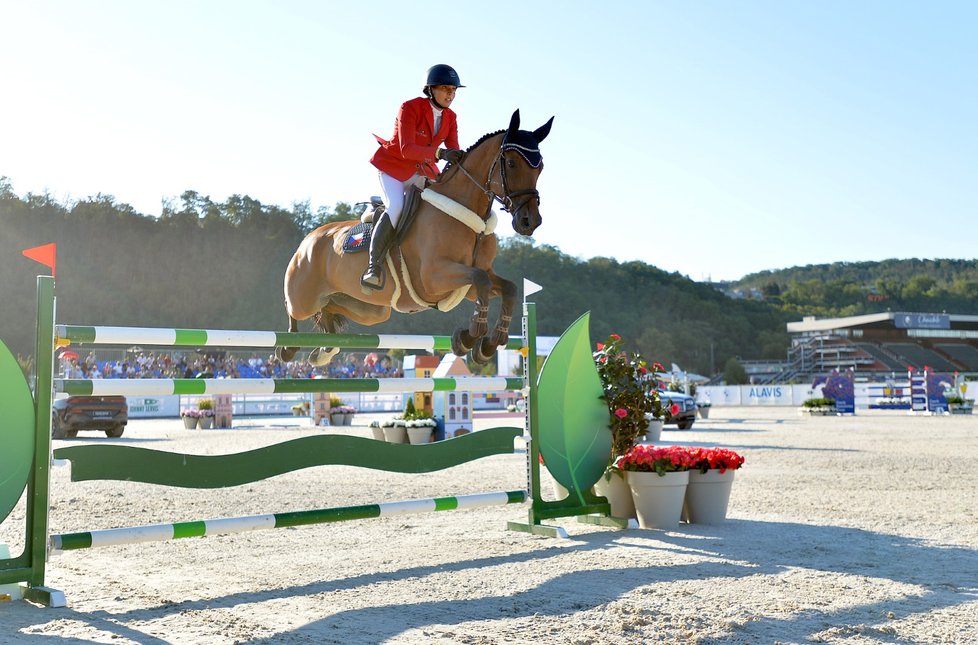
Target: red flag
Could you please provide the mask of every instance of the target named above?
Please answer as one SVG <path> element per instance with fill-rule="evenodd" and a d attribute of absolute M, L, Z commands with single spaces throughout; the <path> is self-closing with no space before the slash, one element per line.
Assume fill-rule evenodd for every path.
<path fill-rule="evenodd" d="M 52 243 L 27 249 L 21 252 L 24 256 L 51 268 L 52 273 L 52 277 L 56 277 L 56 244 Z"/>

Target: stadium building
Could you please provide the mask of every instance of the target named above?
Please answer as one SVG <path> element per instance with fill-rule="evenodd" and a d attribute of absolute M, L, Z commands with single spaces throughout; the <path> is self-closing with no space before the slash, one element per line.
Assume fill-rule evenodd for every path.
<path fill-rule="evenodd" d="M 923 370 L 952 373 L 978 373 L 978 316 L 971 315 L 895 312 L 886 312 L 849 317 L 818 319 L 806 316 L 802 321 L 786 323 L 791 342 L 787 363 L 777 375 L 768 375 L 769 382 L 787 382 L 830 373 L 834 370 L 854 369 L 858 376 L 872 378 Z"/>

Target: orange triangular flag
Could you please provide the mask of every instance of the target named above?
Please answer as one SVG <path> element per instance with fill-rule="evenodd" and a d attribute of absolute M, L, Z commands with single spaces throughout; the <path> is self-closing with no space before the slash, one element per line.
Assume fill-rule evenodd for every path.
<path fill-rule="evenodd" d="M 24 256 L 51 268 L 52 272 L 52 277 L 56 277 L 56 243 L 52 243 L 27 249 L 21 252 Z"/>

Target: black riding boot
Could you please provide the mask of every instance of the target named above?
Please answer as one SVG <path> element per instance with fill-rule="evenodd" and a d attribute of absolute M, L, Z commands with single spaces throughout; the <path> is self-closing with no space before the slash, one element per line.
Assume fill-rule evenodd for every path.
<path fill-rule="evenodd" d="M 366 289 L 378 290 L 383 288 L 385 283 L 384 260 L 393 237 L 394 229 L 386 211 L 375 224 L 371 235 L 368 266 L 361 278 L 361 286 Z"/>

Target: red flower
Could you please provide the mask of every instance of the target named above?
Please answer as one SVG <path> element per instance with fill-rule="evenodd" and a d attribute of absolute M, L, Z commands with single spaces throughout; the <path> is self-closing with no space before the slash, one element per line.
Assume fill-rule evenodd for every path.
<path fill-rule="evenodd" d="M 596 347 L 597 351 L 600 351 L 604 349 L 604 344 L 602 343 L 596 343 Z"/>
<path fill-rule="evenodd" d="M 611 340 L 616 341 L 621 340 L 621 337 L 617 334 L 612 333 L 609 337 Z"/>
<path fill-rule="evenodd" d="M 621 419 L 622 419 L 628 416 L 628 411 L 623 408 L 617 408 L 614 412 L 615 416 L 616 416 Z"/>
<path fill-rule="evenodd" d="M 680 406 L 679 405 L 674 403 L 670 408 L 670 411 L 671 415 L 675 416 L 679 414 L 680 410 Z"/>

